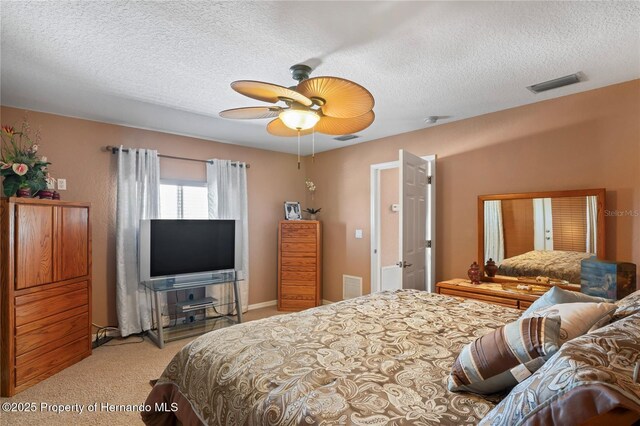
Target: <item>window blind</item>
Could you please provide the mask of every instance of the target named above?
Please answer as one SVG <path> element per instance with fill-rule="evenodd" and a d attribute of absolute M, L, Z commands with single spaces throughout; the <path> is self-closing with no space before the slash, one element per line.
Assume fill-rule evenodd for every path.
<path fill-rule="evenodd" d="M 208 199 L 207 188 L 202 184 L 196 183 L 192 184 L 180 183 L 161 183 L 160 188 L 160 219 L 208 219 Z"/>
<path fill-rule="evenodd" d="M 553 244 L 554 250 L 559 250 L 585 252 L 586 244 L 587 220 L 586 203 L 586 197 L 562 197 L 552 199 Z"/>

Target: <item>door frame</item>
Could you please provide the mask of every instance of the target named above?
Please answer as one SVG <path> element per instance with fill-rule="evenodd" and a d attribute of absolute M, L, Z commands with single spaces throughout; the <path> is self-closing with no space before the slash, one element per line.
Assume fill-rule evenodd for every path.
<path fill-rule="evenodd" d="M 371 269 L 371 281 L 370 292 L 372 293 L 381 291 L 381 258 L 380 254 L 381 248 L 380 233 L 381 235 L 380 204 L 380 171 L 399 167 L 399 160 L 375 164 L 370 166 L 370 201 L 371 257 L 370 261 Z M 431 167 L 430 173 L 431 179 L 431 184 L 427 186 L 427 193 L 425 195 L 431 216 L 431 223 L 426 226 L 428 237 L 431 241 L 431 247 L 425 250 L 426 261 L 428 268 L 426 288 L 429 293 L 435 291 L 435 253 L 436 241 L 435 228 L 436 216 L 435 212 L 436 180 L 436 155 L 419 156 L 430 163 Z"/>

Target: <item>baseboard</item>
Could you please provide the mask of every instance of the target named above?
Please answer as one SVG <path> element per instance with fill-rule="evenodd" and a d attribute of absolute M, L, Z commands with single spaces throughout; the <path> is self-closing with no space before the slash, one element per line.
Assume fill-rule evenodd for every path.
<path fill-rule="evenodd" d="M 277 300 L 273 300 L 271 301 L 263 302 L 255 304 L 248 305 L 248 309 L 249 311 L 263 308 L 277 305 Z"/>
<path fill-rule="evenodd" d="M 335 302 L 325 299 L 323 299 L 322 302 L 323 305 L 327 305 L 335 303 Z"/>

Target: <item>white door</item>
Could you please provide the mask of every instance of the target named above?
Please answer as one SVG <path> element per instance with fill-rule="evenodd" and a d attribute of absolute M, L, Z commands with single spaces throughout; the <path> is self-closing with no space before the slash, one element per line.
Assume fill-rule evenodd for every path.
<path fill-rule="evenodd" d="M 537 198 L 533 200 L 534 222 L 534 250 L 553 250 L 553 230 L 552 209 L 551 198 Z"/>
<path fill-rule="evenodd" d="M 399 153 L 400 180 L 400 208 L 401 212 L 400 221 L 400 260 L 397 265 L 402 269 L 402 288 L 409 289 L 428 290 L 426 265 L 427 233 L 427 217 L 429 216 L 427 200 L 427 191 L 429 180 L 428 161 L 401 149 Z"/>
<path fill-rule="evenodd" d="M 399 169 L 399 187 L 397 203 L 402 205 L 402 194 L 404 186 L 400 173 L 402 173 L 402 165 L 401 160 L 371 165 L 371 293 L 375 292 L 402 288 L 402 275 L 407 268 L 403 268 L 405 258 L 402 248 L 403 234 L 402 222 L 406 222 L 414 231 L 403 231 L 407 232 L 415 232 L 416 227 L 409 221 L 403 221 L 398 217 L 398 232 L 397 236 L 399 249 L 397 250 L 400 268 L 392 268 L 386 264 L 382 264 L 382 250 L 387 248 L 382 246 L 381 229 L 381 195 L 380 191 L 381 171 L 389 169 Z M 416 282 L 416 287 L 430 291 L 435 291 L 435 201 L 436 158 L 435 154 L 421 157 L 427 164 L 427 186 L 423 193 L 426 198 L 426 209 L 417 215 L 420 228 L 426 223 L 426 249 L 422 249 L 424 254 L 423 258 L 426 262 L 426 275 L 423 281 Z M 403 210 L 400 205 L 400 217 Z M 423 174 L 422 178 L 424 183 L 425 176 Z M 390 208 L 386 204 L 383 208 Z M 387 279 L 384 283 L 383 275 Z M 419 172 L 424 173 L 424 168 Z"/>

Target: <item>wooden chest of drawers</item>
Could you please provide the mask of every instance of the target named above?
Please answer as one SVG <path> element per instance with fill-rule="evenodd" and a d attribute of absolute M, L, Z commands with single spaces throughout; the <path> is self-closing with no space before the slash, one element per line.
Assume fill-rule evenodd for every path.
<path fill-rule="evenodd" d="M 322 301 L 321 226 L 320 221 L 281 221 L 279 225 L 278 252 L 278 310 L 296 311 L 321 305 Z"/>
<path fill-rule="evenodd" d="M 1 320 L 1 387 L 1 396 L 11 396 L 43 380 L 91 354 L 91 233 L 88 204 L 17 198 L 0 200 Z"/>
<path fill-rule="evenodd" d="M 482 283 L 478 285 L 471 284 L 470 280 L 458 279 L 453 279 L 447 281 L 439 282 L 436 287 L 437 293 L 445 295 L 454 296 L 478 300 L 486 302 L 514 308 L 522 310 L 526 310 L 532 303 L 540 297 L 540 295 L 527 294 L 504 290 L 501 284 L 497 283 Z"/>

